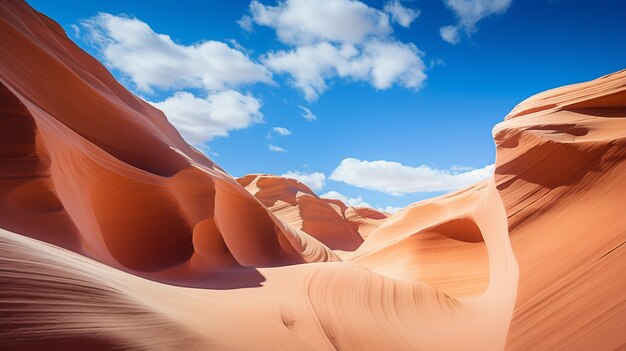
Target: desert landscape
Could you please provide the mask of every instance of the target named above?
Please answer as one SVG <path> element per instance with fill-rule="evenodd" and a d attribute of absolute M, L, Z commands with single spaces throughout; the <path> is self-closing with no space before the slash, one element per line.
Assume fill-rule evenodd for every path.
<path fill-rule="evenodd" d="M 626 153 L 626 70 L 539 93 L 521 102 L 492 129 L 497 156 L 491 177 L 469 187 L 409 205 L 394 214 L 323 197 L 302 182 L 285 177 L 260 173 L 234 178 L 195 147 L 188 144 L 160 110 L 126 89 L 99 61 L 73 43 L 61 26 L 23 1 L 0 2 L 0 350 L 606 350 L 626 350 Z"/>

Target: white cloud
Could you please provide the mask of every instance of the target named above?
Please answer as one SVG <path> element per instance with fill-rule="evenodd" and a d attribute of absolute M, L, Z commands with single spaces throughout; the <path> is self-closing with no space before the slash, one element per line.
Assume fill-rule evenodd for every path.
<path fill-rule="evenodd" d="M 460 40 L 460 34 L 457 26 L 453 25 L 448 25 L 450 26 L 445 26 L 440 28 L 440 35 L 442 39 L 451 44 L 457 44 Z"/>
<path fill-rule="evenodd" d="M 168 35 L 156 33 L 149 25 L 136 18 L 101 13 L 80 23 L 84 31 L 82 35 L 101 51 L 106 63 L 110 68 L 118 70 L 137 90 L 151 94 L 156 87 L 172 95 L 163 101 L 151 103 L 165 113 L 172 124 L 176 127 L 187 142 L 197 145 L 218 136 L 227 136 L 229 131 L 248 127 L 263 120 L 260 110 L 261 102 L 252 96 L 243 94 L 232 89 L 242 85 L 260 82 L 271 83 L 271 74 L 265 67 L 252 61 L 247 55 L 245 49 L 235 41 L 231 41 L 232 47 L 220 41 L 205 41 L 190 45 L 177 44 Z M 182 90 L 197 89 L 196 95 Z"/>
<path fill-rule="evenodd" d="M 380 160 L 376 161 L 364 161 L 352 158 L 345 158 L 331 175 L 330 179 L 343 182 L 357 187 L 384 192 L 393 195 L 401 195 L 407 193 L 429 192 L 454 190 L 465 187 L 486 179 L 492 174 L 493 165 L 489 165 L 482 168 L 463 172 L 458 172 L 442 169 L 438 169 L 423 165 L 417 167 L 407 166 L 397 162 Z"/>
<path fill-rule="evenodd" d="M 246 48 L 242 45 L 235 39 L 231 39 L 233 38 L 225 40 L 229 43 L 230 43 L 233 48 L 247 55 L 251 54 L 254 51 Z"/>
<path fill-rule="evenodd" d="M 72 29 L 74 36 L 74 37 L 79 38 L 81 37 L 80 28 L 79 26 L 75 24 L 71 24 L 70 27 Z"/>
<path fill-rule="evenodd" d="M 165 113 L 169 120 L 178 130 L 186 141 L 191 144 L 199 144 L 218 136 L 227 136 L 229 131 L 236 129 L 241 129 L 263 121 L 263 117 L 260 111 L 261 103 L 251 95 L 245 95 L 233 90 L 227 90 L 210 94 L 205 98 L 198 98 L 187 92 L 178 92 L 161 102 L 151 102 L 151 104 L 160 109 Z"/>
<path fill-rule="evenodd" d="M 431 59 L 429 63 L 429 69 L 432 69 L 438 66 L 445 66 L 446 64 L 446 63 L 443 59 L 439 58 L 437 59 Z"/>
<path fill-rule="evenodd" d="M 281 127 L 273 127 L 272 130 L 276 133 L 283 136 L 287 136 L 291 134 L 291 133 L 288 129 Z"/>
<path fill-rule="evenodd" d="M 361 196 L 356 197 L 354 198 L 350 198 L 338 192 L 334 191 L 329 191 L 319 196 L 319 197 L 330 199 L 334 199 L 342 201 L 345 205 L 356 207 L 366 207 L 370 208 L 372 207 L 369 203 L 365 202 Z"/>
<path fill-rule="evenodd" d="M 250 5 L 251 18 L 258 24 L 271 27 L 276 30 L 278 38 L 284 43 L 298 45 L 323 41 L 346 43 L 358 43 L 370 36 L 386 36 L 392 32 L 388 17 L 385 13 L 370 7 L 359 1 L 347 0 L 320 0 L 316 1 L 304 0 L 288 0 L 279 2 L 277 6 L 266 6 L 257 1 L 253 1 Z"/>
<path fill-rule="evenodd" d="M 365 45 L 365 61 L 370 63 L 370 80 L 373 86 L 379 89 L 385 89 L 396 83 L 407 88 L 420 88 L 426 78 L 424 71 L 425 67 L 420 57 L 422 53 L 412 44 L 406 44 L 398 42 L 391 42 L 373 41 Z"/>
<path fill-rule="evenodd" d="M 290 171 L 281 175 L 281 177 L 290 178 L 295 179 L 302 183 L 306 185 L 311 189 L 317 191 L 321 190 L 325 186 L 326 176 L 320 172 L 306 173 L 298 171 Z"/>
<path fill-rule="evenodd" d="M 503 14 L 508 9 L 513 0 L 444 0 L 447 7 L 453 11 L 458 20 L 457 25 L 444 26 L 440 28 L 440 36 L 446 41 L 452 44 L 456 44 L 460 40 L 459 35 L 459 30 L 463 29 L 469 37 L 476 29 L 476 24 L 482 19 L 489 16 Z"/>
<path fill-rule="evenodd" d="M 452 165 L 450 168 L 451 171 L 456 172 L 462 172 L 469 171 L 474 169 L 473 167 L 457 165 Z"/>
<path fill-rule="evenodd" d="M 389 22 L 389 14 L 354 0 L 322 0 L 313 2 L 308 0 L 289 0 L 281 1 L 275 6 L 266 6 L 255 0 L 250 5 L 250 15 L 255 23 L 275 29 L 278 39 L 292 48 L 267 53 L 261 61 L 272 71 L 281 74 L 288 74 L 293 85 L 300 90 L 308 101 L 313 101 L 328 88 L 328 80 L 336 78 L 367 82 L 378 89 L 386 89 L 395 84 L 409 88 L 420 88 L 426 76 L 424 72 L 425 68 L 421 59 L 422 54 L 415 45 L 400 42 L 390 37 L 393 31 Z M 385 8 L 401 25 L 410 24 L 419 13 L 392 1 Z"/>
<path fill-rule="evenodd" d="M 243 15 L 237 22 L 241 28 L 248 32 L 252 32 L 253 30 L 253 24 L 254 22 L 252 18 L 248 15 Z"/>
<path fill-rule="evenodd" d="M 284 148 L 270 144 L 269 143 L 268 148 L 269 150 L 275 152 L 288 152 Z"/>
<path fill-rule="evenodd" d="M 294 50 L 286 51 L 270 52 L 263 60 L 266 66 L 275 72 L 280 73 L 287 73 L 291 75 L 293 81 L 293 85 L 301 90 L 308 101 L 315 100 L 320 92 L 324 91 L 327 87 L 325 79 L 330 77 L 336 73 L 333 70 L 333 65 L 339 61 L 345 61 L 346 59 L 341 57 L 343 53 L 333 45 L 327 42 L 323 42 L 312 46 L 305 46 L 299 47 Z M 344 51 L 344 55 L 349 55 Z"/>
<path fill-rule="evenodd" d="M 508 9 L 512 2 L 512 0 L 445 0 L 445 3 L 455 14 L 463 28 L 470 32 L 474 30 L 477 22 L 486 17 L 491 15 L 504 13 Z"/>
<path fill-rule="evenodd" d="M 87 30 L 89 39 L 102 51 L 107 65 L 118 70 L 132 81 L 138 90 L 151 93 L 152 88 L 173 89 L 199 88 L 207 90 L 221 90 L 255 82 L 271 82 L 271 76 L 265 67 L 252 61 L 248 56 L 222 42 L 216 41 L 205 41 L 188 46 L 176 44 L 168 35 L 154 32 L 149 25 L 135 18 L 101 13 L 96 16 L 82 22 L 81 25 Z"/>
<path fill-rule="evenodd" d="M 407 8 L 402 5 L 399 0 L 393 0 L 386 3 L 384 7 L 384 11 L 390 15 L 393 20 L 403 27 L 408 28 L 415 19 L 420 15 L 420 11 Z"/>
<path fill-rule="evenodd" d="M 316 115 L 311 112 L 311 110 L 303 106 L 299 105 L 298 106 L 302 111 L 302 117 L 306 120 L 310 122 L 311 121 L 317 120 L 317 119 Z"/>
<path fill-rule="evenodd" d="M 290 74 L 294 85 L 301 90 L 308 101 L 314 100 L 327 89 L 326 80 L 334 77 L 347 78 L 354 81 L 365 81 L 379 89 L 386 89 L 396 84 L 409 88 L 420 88 L 426 77 L 424 65 L 420 57 L 422 53 L 412 44 L 405 44 L 397 41 L 379 40 L 371 40 L 358 47 L 349 44 L 337 46 L 328 42 L 322 42 L 309 46 L 300 46 L 293 50 L 273 52 L 266 55 L 263 61 L 273 72 Z"/>
<path fill-rule="evenodd" d="M 390 214 L 394 214 L 404 208 L 402 207 L 391 206 L 387 206 L 383 208 L 377 208 L 378 211 L 386 212 Z"/>
<path fill-rule="evenodd" d="M 319 196 L 322 198 L 339 200 L 348 206 L 374 208 L 374 207 L 367 202 L 363 200 L 362 196 L 353 197 L 349 197 L 336 191 L 329 191 Z M 385 207 L 380 207 L 374 209 L 385 213 L 395 214 L 404 207 L 388 206 Z"/>

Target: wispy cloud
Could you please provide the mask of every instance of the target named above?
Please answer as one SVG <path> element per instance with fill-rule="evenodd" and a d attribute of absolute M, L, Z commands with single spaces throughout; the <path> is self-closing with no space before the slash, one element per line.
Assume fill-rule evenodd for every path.
<path fill-rule="evenodd" d="M 237 22 L 241 28 L 248 32 L 252 32 L 254 23 L 252 17 L 251 17 L 248 15 L 243 15 Z"/>
<path fill-rule="evenodd" d="M 291 134 L 291 130 L 290 132 L 288 129 L 281 127 L 274 127 L 272 128 L 273 132 L 274 132 L 282 136 L 287 136 Z"/>
<path fill-rule="evenodd" d="M 446 63 L 443 59 L 439 58 L 437 59 L 431 59 L 429 63 L 429 69 L 432 69 L 438 66 L 445 66 L 446 64 Z"/>
<path fill-rule="evenodd" d="M 270 144 L 268 144 L 268 148 L 270 151 L 277 152 L 288 152 L 284 148 Z"/>
<path fill-rule="evenodd" d="M 460 40 L 460 31 L 462 30 L 469 36 L 476 31 L 476 26 L 479 21 L 488 16 L 502 14 L 507 11 L 513 0 L 444 0 L 446 5 L 455 15 L 458 21 L 456 25 L 450 25 L 439 28 L 442 39 L 452 44 L 457 44 Z"/>
<path fill-rule="evenodd" d="M 299 105 L 298 106 L 302 111 L 302 117 L 306 120 L 310 122 L 310 121 L 314 121 L 318 119 L 317 118 L 316 115 L 311 112 L 311 110 L 303 106 Z"/>

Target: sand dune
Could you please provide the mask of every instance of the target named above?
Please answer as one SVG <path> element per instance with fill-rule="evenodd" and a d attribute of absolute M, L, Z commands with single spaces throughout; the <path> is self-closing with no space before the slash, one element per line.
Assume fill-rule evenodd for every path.
<path fill-rule="evenodd" d="M 10 350 L 122 349 L 159 350 L 606 350 L 626 348 L 625 252 L 626 220 L 626 71 L 541 93 L 521 103 L 492 131 L 498 152 L 493 178 L 458 192 L 413 204 L 390 217 L 375 210 L 347 206 L 340 201 L 320 198 L 301 182 L 274 176 L 253 174 L 236 180 L 194 148 L 187 145 L 161 112 L 125 90 L 99 62 L 71 43 L 59 25 L 18 0 L 0 2 L 0 310 L 0 348 Z"/>

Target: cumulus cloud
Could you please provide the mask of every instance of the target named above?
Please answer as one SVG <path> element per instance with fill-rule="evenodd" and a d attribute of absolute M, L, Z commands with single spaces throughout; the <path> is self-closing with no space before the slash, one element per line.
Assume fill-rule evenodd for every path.
<path fill-rule="evenodd" d="M 309 46 L 300 46 L 293 50 L 273 52 L 266 55 L 263 61 L 272 71 L 279 73 L 288 73 L 292 78 L 293 85 L 301 90 L 308 101 L 313 101 L 323 92 L 327 89 L 327 80 L 334 77 L 347 78 L 354 81 L 364 81 L 379 89 L 386 89 L 396 84 L 409 88 L 420 88 L 426 78 L 425 67 L 420 57 L 422 53 L 412 44 L 407 44 L 395 41 L 379 40 L 371 40 L 358 47 L 348 44 L 337 46 L 328 42 L 322 42 Z"/>
<path fill-rule="evenodd" d="M 456 25 L 445 26 L 440 28 L 440 34 L 443 39 L 451 44 L 455 44 L 459 42 L 459 32 L 462 28 L 468 36 L 476 31 L 476 24 L 482 19 L 489 16 L 503 14 L 508 9 L 513 0 L 444 0 L 446 5 L 456 16 L 458 21 Z"/>
<path fill-rule="evenodd" d="M 290 178 L 295 179 L 302 183 L 306 185 L 313 190 L 318 191 L 324 188 L 326 180 L 326 176 L 320 172 L 316 172 L 308 173 L 297 171 L 290 171 L 281 175 L 281 177 Z"/>
<path fill-rule="evenodd" d="M 388 14 L 358 1 L 350 0 L 322 0 L 314 2 L 306 0 L 287 0 L 279 2 L 276 6 L 264 5 L 258 1 L 253 1 L 250 5 L 250 16 L 255 23 L 273 28 L 279 40 L 292 48 L 267 53 L 261 60 L 272 72 L 289 75 L 294 86 L 301 91 L 308 101 L 313 101 L 328 88 L 328 80 L 336 78 L 366 82 L 378 89 L 386 89 L 395 84 L 409 88 L 420 88 L 426 76 L 424 72 L 425 68 L 421 58 L 422 54 L 415 45 L 400 42 L 391 37 L 392 31 Z M 409 25 L 418 13 L 393 1 L 388 3 L 386 9 L 397 22 Z"/>
<path fill-rule="evenodd" d="M 369 79 L 374 87 L 381 89 L 385 89 L 396 83 L 407 88 L 420 88 L 426 77 L 424 72 L 425 66 L 420 58 L 421 52 L 412 44 L 405 44 L 398 42 L 389 42 L 373 41 L 365 45 L 365 61 L 370 63 Z"/>
<path fill-rule="evenodd" d="M 386 36 L 392 32 L 388 17 L 385 13 L 370 7 L 359 1 L 347 0 L 320 0 L 316 1 L 304 0 L 288 0 L 279 2 L 277 6 L 267 6 L 257 1 L 252 1 L 250 5 L 251 18 L 258 24 L 271 27 L 276 30 L 278 38 L 284 43 L 297 45 L 322 41 L 357 43 L 362 41 L 369 36 Z"/>
<path fill-rule="evenodd" d="M 408 28 L 415 19 L 420 15 L 420 11 L 407 8 L 402 5 L 399 0 L 394 0 L 386 3 L 384 7 L 384 12 L 390 15 L 393 21 L 406 28 Z"/>
<path fill-rule="evenodd" d="M 136 90 L 149 94 L 153 93 L 155 88 L 172 95 L 161 102 L 150 102 L 156 107 L 162 110 L 188 143 L 197 145 L 218 136 L 227 136 L 229 131 L 244 128 L 263 121 L 260 102 L 256 97 L 233 90 L 241 85 L 259 82 L 271 83 L 271 74 L 264 66 L 250 59 L 243 48 L 235 41 L 230 41 L 234 48 L 225 43 L 217 41 L 205 41 L 190 45 L 182 45 L 174 42 L 169 35 L 157 33 L 146 23 L 133 17 L 112 15 L 107 13 L 101 13 L 80 23 L 84 30 L 81 35 L 92 43 L 101 53 L 107 66 L 118 71 Z M 194 93 L 184 91 L 190 88 Z"/>
<path fill-rule="evenodd" d="M 268 144 L 268 148 L 270 151 L 277 152 L 288 152 L 284 148 L 270 144 Z"/>
<path fill-rule="evenodd" d="M 82 22 L 82 26 L 87 30 L 91 42 L 97 46 L 103 54 L 107 65 L 118 70 L 133 82 L 137 89 L 144 92 L 151 92 L 153 88 L 172 89 L 201 88 L 207 90 L 219 90 L 236 87 L 242 84 L 271 81 L 271 76 L 265 67 L 253 61 L 243 53 L 230 47 L 225 43 L 217 41 L 205 41 L 188 46 L 177 44 L 167 35 L 154 32 L 149 25 L 135 18 L 123 16 L 117 16 L 106 13 L 101 13 L 96 16 Z"/>
<path fill-rule="evenodd" d="M 311 112 L 311 110 L 303 106 L 299 105 L 298 106 L 302 111 L 302 117 L 306 120 L 310 122 L 311 121 L 317 120 L 317 119 L 316 115 Z"/>
<path fill-rule="evenodd" d="M 457 44 L 460 40 L 460 34 L 458 29 L 457 26 L 453 25 L 448 25 L 450 26 L 445 26 L 440 28 L 440 35 L 443 40 L 451 44 Z"/>
<path fill-rule="evenodd" d="M 462 172 L 457 172 L 450 170 L 438 169 L 423 165 L 415 167 L 409 166 L 396 162 L 380 160 L 376 161 L 365 161 L 353 158 L 345 158 L 331 174 L 330 179 L 343 182 L 354 186 L 382 192 L 393 195 L 402 195 L 408 193 L 444 191 L 456 190 L 486 179 L 493 173 L 493 165 L 489 165 L 479 169 L 475 169 Z"/>
<path fill-rule="evenodd" d="M 178 92 L 163 101 L 150 103 L 164 112 L 170 121 L 178 130 L 186 141 L 191 144 L 199 144 L 218 136 L 227 136 L 229 131 L 248 127 L 253 124 L 263 122 L 263 116 L 260 110 L 261 105 L 260 101 L 249 95 L 245 95 L 233 90 L 228 90 L 209 94 L 206 98 L 199 98 L 188 92 Z"/>
<path fill-rule="evenodd" d="M 310 101 L 317 99 L 319 93 L 327 89 L 326 79 L 336 75 L 336 66 L 342 62 L 346 62 L 349 58 L 351 54 L 354 55 L 356 50 L 352 47 L 351 51 L 340 49 L 328 42 L 323 42 L 309 46 L 302 46 L 292 50 L 274 52 L 268 53 L 263 60 L 266 66 L 275 72 L 280 73 L 286 73 L 291 76 L 293 85 L 297 88 L 301 90 L 307 100 Z"/>
<path fill-rule="evenodd" d="M 273 127 L 272 130 L 276 133 L 283 136 L 287 136 L 291 134 L 291 133 L 288 129 L 281 127 Z"/>
<path fill-rule="evenodd" d="M 361 196 L 353 198 L 348 197 L 338 192 L 334 191 L 329 191 L 319 196 L 319 197 L 330 199 L 334 199 L 342 201 L 345 205 L 356 207 L 367 207 L 371 208 L 372 207 L 369 203 L 365 202 Z"/>

